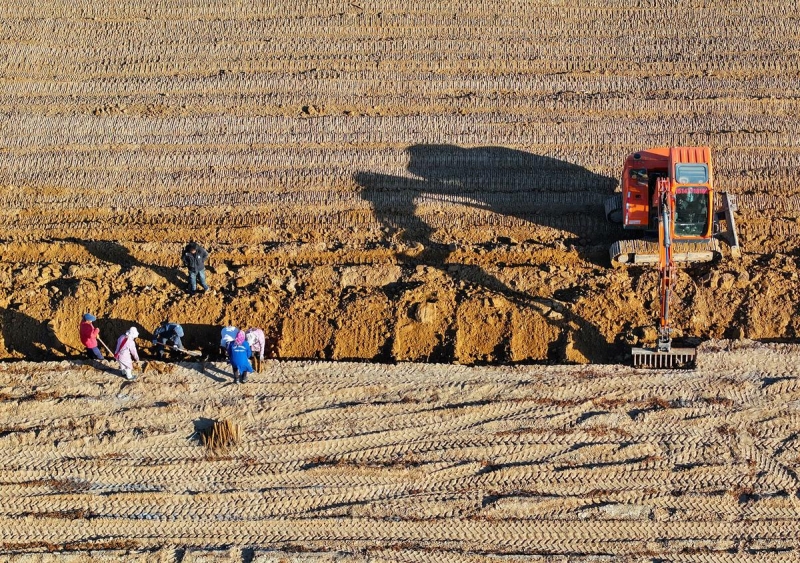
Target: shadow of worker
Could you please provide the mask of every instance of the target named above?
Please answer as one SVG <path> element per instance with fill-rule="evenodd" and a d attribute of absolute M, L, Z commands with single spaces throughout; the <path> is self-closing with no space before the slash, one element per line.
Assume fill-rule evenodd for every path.
<path fill-rule="evenodd" d="M 450 245 L 433 240 L 438 227 L 446 230 L 462 228 L 455 213 L 423 218 L 419 208 L 427 203 L 441 207 L 462 206 L 485 211 L 470 218 L 470 227 L 511 224 L 506 218 L 516 219 L 519 225 L 540 225 L 571 233 L 574 238 L 591 240 L 593 244 L 603 242 L 602 234 L 606 232 L 609 244 L 615 238 L 613 230 L 606 228 L 603 207 L 604 198 L 613 192 L 617 182 L 612 178 L 594 173 L 580 166 L 554 158 L 501 147 L 464 148 L 453 145 L 434 145 L 418 144 L 408 148 L 409 161 L 407 169 L 414 177 L 359 172 L 353 177 L 361 188 L 361 197 L 369 202 L 377 218 L 387 230 L 387 238 L 401 241 L 417 251 L 397 254 L 402 263 L 435 267 L 462 281 L 500 293 L 512 302 L 544 311 L 555 310 L 560 318 L 548 321 L 561 328 L 563 334 L 578 327 L 583 341 L 596 343 L 579 350 L 589 361 L 605 361 L 608 352 L 599 352 L 596 344 L 606 342 L 596 327 L 557 302 L 513 290 L 478 266 L 464 265 L 452 269 Z M 599 264 L 608 254 L 597 255 L 578 250 L 582 259 Z M 540 241 L 542 245 L 554 247 L 561 241 Z"/>
<path fill-rule="evenodd" d="M 180 268 L 159 266 L 144 263 L 131 254 L 125 246 L 115 241 L 97 240 L 85 240 L 74 238 L 64 240 L 83 246 L 89 254 L 102 261 L 118 265 L 124 270 L 134 267 L 140 267 L 148 269 L 165 280 L 169 284 L 182 288 L 186 286 L 187 280 L 179 274 Z"/>
<path fill-rule="evenodd" d="M 52 326 L 46 321 L 39 321 L 20 311 L 11 306 L 7 308 L 0 308 L 0 318 L 2 322 L 2 335 L 6 351 L 10 355 L 17 357 L 21 356 L 28 360 L 47 360 L 57 357 L 64 357 L 70 355 L 66 347 L 56 336 Z M 76 349 L 75 353 L 82 352 Z"/>

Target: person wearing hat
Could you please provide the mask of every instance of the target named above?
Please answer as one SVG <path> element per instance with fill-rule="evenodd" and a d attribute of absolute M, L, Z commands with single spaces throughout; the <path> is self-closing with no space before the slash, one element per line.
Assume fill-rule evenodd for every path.
<path fill-rule="evenodd" d="M 118 338 L 114 357 L 118 361 L 126 379 L 130 381 L 134 380 L 133 369 L 133 361 L 139 362 L 138 354 L 135 343 L 135 339 L 140 335 L 135 327 L 131 327 L 126 333 Z"/>
<path fill-rule="evenodd" d="M 227 349 L 230 342 L 234 341 L 236 337 L 240 331 L 237 327 L 230 325 L 221 328 L 221 338 L 219 347 L 221 356 L 224 358 L 227 358 Z"/>
<path fill-rule="evenodd" d="M 181 339 L 184 335 L 184 331 L 180 324 L 171 322 L 166 318 L 159 327 L 157 327 L 153 333 L 153 338 L 152 343 L 156 348 L 157 353 L 160 359 L 166 358 L 166 347 L 179 350 L 183 350 L 183 345 Z"/>
<path fill-rule="evenodd" d="M 88 356 L 92 359 L 103 360 L 104 358 L 98 346 L 98 342 L 99 328 L 94 327 L 92 323 L 96 320 L 95 316 L 89 313 L 85 313 L 79 327 L 80 333 L 80 339 L 83 345 L 86 347 Z"/>

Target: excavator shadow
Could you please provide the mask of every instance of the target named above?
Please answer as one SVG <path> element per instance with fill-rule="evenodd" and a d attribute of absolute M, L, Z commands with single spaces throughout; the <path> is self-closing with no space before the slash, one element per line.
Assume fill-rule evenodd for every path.
<path fill-rule="evenodd" d="M 398 236 L 408 243 L 421 243 L 424 248 L 420 261 L 445 258 L 450 254 L 447 245 L 433 241 L 436 230 L 449 231 L 466 227 L 474 227 L 492 230 L 540 226 L 571 234 L 557 241 L 561 245 L 573 245 L 582 259 L 603 267 L 608 267 L 608 247 L 618 236 L 620 228 L 605 221 L 604 203 L 618 183 L 615 179 L 592 172 L 584 167 L 554 158 L 501 147 L 464 148 L 453 145 L 431 145 L 419 144 L 406 148 L 409 158 L 407 170 L 412 176 L 357 172 L 353 178 L 361 188 L 361 196 L 370 203 L 377 217 L 388 230 L 389 237 Z M 436 205 L 438 213 L 426 216 L 425 208 Z M 552 246 L 552 241 L 533 241 Z"/>
<path fill-rule="evenodd" d="M 397 262 L 410 266 L 422 265 L 437 268 L 458 282 L 499 293 L 518 306 L 552 313 L 547 318 L 549 323 L 557 327 L 562 335 L 580 332 L 579 342 L 592 342 L 580 351 L 590 362 L 608 362 L 620 352 L 611 345 L 603 346 L 606 340 L 595 326 L 548 296 L 537 296 L 513 289 L 479 266 L 454 263 L 454 246 L 445 242 L 446 233 L 468 228 L 495 232 L 492 238 L 502 243 L 508 242 L 497 236 L 495 226 L 519 229 L 538 226 L 557 230 L 531 228 L 531 232 L 548 232 L 549 240 L 530 239 L 526 241 L 557 248 L 572 244 L 581 259 L 599 266 L 608 267 L 608 246 L 618 235 L 619 227 L 606 223 L 603 204 L 616 187 L 617 181 L 560 159 L 501 147 L 465 148 L 453 145 L 416 144 L 407 148 L 409 175 L 391 175 L 368 172 L 357 172 L 353 178 L 361 188 L 361 197 L 369 202 L 388 239 L 419 250 L 411 254 L 397 252 Z M 567 238 L 558 239 L 559 231 L 569 233 Z"/>
<path fill-rule="evenodd" d="M 20 355 L 28 360 L 38 360 L 77 355 L 86 356 L 85 350 L 68 349 L 56 336 L 52 326 L 46 321 L 39 321 L 11 305 L 0 309 L 0 326 L 6 355 Z"/>

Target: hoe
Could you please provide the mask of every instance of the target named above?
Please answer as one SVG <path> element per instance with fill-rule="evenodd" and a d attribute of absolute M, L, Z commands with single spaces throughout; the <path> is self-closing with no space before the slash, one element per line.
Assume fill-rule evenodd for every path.
<path fill-rule="evenodd" d="M 631 265 L 657 265 L 660 273 L 660 315 L 657 327 L 658 336 L 655 348 L 632 348 L 633 366 L 663 368 L 692 367 L 696 359 L 696 349 L 672 347 L 670 301 L 677 263 L 711 262 L 721 258 L 720 238 L 726 241 L 734 258 L 741 255 L 733 212 L 737 209 L 733 196 L 725 192 L 714 193 L 710 147 L 661 147 L 635 153 L 627 157 L 623 173 L 621 192 L 610 196 L 605 204 L 606 216 L 609 221 L 622 224 L 625 229 L 643 231 L 644 238 L 618 241 L 610 249 L 612 264 Z"/>

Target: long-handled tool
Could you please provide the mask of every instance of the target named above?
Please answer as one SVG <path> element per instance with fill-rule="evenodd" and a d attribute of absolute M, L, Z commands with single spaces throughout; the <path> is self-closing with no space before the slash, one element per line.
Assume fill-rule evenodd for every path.
<path fill-rule="evenodd" d="M 184 348 L 180 348 L 169 344 L 164 344 L 165 347 L 174 350 L 187 354 L 187 355 L 196 357 L 202 355 L 201 351 L 188 350 Z"/>
<path fill-rule="evenodd" d="M 99 335 L 97 338 L 97 341 L 101 343 L 104 348 L 112 355 L 112 358 L 114 356 L 114 352 L 104 343 L 102 339 L 99 338 Z"/>
<path fill-rule="evenodd" d="M 97 339 L 102 345 L 112 356 L 112 359 L 114 356 L 114 352 L 104 343 L 102 339 L 98 338 L 100 337 L 98 335 Z M 139 362 L 135 362 L 138 364 L 139 364 Z"/>

